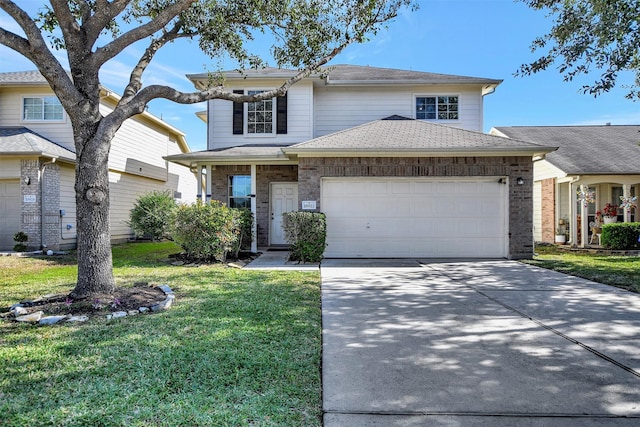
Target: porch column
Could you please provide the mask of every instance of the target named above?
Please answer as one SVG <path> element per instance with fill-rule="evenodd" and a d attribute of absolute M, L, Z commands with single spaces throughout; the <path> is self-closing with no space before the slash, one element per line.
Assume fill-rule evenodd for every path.
<path fill-rule="evenodd" d="M 204 201 L 209 203 L 212 199 L 212 181 L 213 177 L 212 177 L 215 166 L 211 165 L 207 165 L 209 166 L 206 166 L 207 170 L 206 179 L 206 189 Z"/>
<path fill-rule="evenodd" d="M 255 164 L 252 164 L 251 167 L 251 212 L 253 217 L 252 230 L 252 234 L 251 253 L 257 253 L 258 249 L 257 237 L 257 196 L 257 177 L 256 179 L 257 172 L 257 168 Z"/>
<path fill-rule="evenodd" d="M 202 181 L 203 175 L 202 171 L 203 167 L 200 163 L 197 166 L 197 199 L 201 200 L 205 200 L 203 198 L 203 188 Z"/>
<path fill-rule="evenodd" d="M 587 209 L 589 208 L 585 206 L 585 204 L 582 200 L 580 204 L 581 228 L 581 235 L 580 248 L 584 248 L 586 244 L 588 236 L 588 222 Z M 583 193 L 587 193 L 589 190 L 589 185 L 581 185 L 581 189 Z"/>
<path fill-rule="evenodd" d="M 569 182 L 569 204 L 570 226 L 570 242 L 573 247 L 575 247 L 578 245 L 577 238 L 577 218 L 576 205 L 577 193 L 576 186 L 574 182 Z"/>
<path fill-rule="evenodd" d="M 629 184 L 623 184 L 622 189 L 623 187 L 623 197 L 628 198 L 632 197 L 631 196 L 631 185 Z M 631 211 L 629 208 L 625 208 L 623 214 L 623 222 L 630 222 L 631 220 Z"/>

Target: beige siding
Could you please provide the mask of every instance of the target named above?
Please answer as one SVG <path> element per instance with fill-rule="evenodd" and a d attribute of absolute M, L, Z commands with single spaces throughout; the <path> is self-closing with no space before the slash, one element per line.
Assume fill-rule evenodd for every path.
<path fill-rule="evenodd" d="M 61 219 L 60 223 L 61 227 L 61 238 L 60 243 L 62 247 L 75 245 L 76 241 L 76 213 L 75 192 L 74 188 L 75 184 L 75 170 L 73 166 L 62 166 L 60 169 L 60 209 L 65 211 L 64 215 Z M 67 224 L 71 225 L 72 229 L 67 229 Z"/>
<path fill-rule="evenodd" d="M 534 181 L 541 181 L 545 179 L 554 178 L 561 178 L 565 176 L 565 173 L 545 160 L 542 160 L 534 162 Z"/>
<path fill-rule="evenodd" d="M 425 95 L 459 95 L 460 119 L 456 120 L 436 122 L 451 126 L 474 131 L 482 131 L 482 97 L 479 88 L 461 90 L 461 87 L 438 87 L 437 91 L 417 86 L 385 86 L 377 88 L 365 87 L 324 87 L 316 88 L 314 95 L 315 120 L 314 125 L 314 137 L 318 137 L 356 126 L 393 115 L 399 115 L 415 119 L 415 97 Z"/>
<path fill-rule="evenodd" d="M 0 157 L 0 179 L 15 178 L 20 178 L 21 174 L 21 170 L 20 159 L 16 158 L 4 158 Z"/>
<path fill-rule="evenodd" d="M 569 195 L 570 183 L 562 183 L 558 185 L 558 191 L 556 197 L 558 201 L 558 219 L 570 219 L 570 206 Z"/>
<path fill-rule="evenodd" d="M 21 231 L 21 197 L 20 180 L 0 180 L 0 250 L 11 250 L 16 242 L 13 240 L 13 236 L 19 231 Z"/>
<path fill-rule="evenodd" d="M 305 82 L 296 83 L 288 92 L 287 109 L 288 115 L 287 126 L 287 134 L 268 136 L 249 136 L 232 134 L 232 102 L 223 100 L 215 100 L 209 101 L 209 118 L 210 122 L 208 139 L 209 149 L 248 144 L 279 144 L 303 142 L 312 138 L 313 90 L 311 82 Z M 231 91 L 235 89 L 256 90 L 268 90 L 276 88 L 273 82 L 257 81 L 251 81 L 245 86 L 230 86 L 225 89 Z"/>
<path fill-rule="evenodd" d="M 542 242 L 542 214 L 541 210 L 542 202 L 542 187 L 541 182 L 537 181 L 533 183 L 533 218 L 534 240 L 536 242 Z"/>
<path fill-rule="evenodd" d="M 0 126 L 23 126 L 60 145 L 72 150 L 74 146 L 72 126 L 67 116 L 64 113 L 64 121 L 60 122 L 36 121 L 22 121 L 22 105 L 24 96 L 49 96 L 54 93 L 47 87 L 34 88 L 24 87 L 19 88 L 3 88 L 0 92 Z"/>

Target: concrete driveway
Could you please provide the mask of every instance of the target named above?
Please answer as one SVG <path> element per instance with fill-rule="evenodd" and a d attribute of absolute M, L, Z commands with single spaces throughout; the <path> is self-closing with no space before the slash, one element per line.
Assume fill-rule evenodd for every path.
<path fill-rule="evenodd" d="M 640 425 L 640 295 L 581 279 L 511 261 L 444 262 L 407 260 L 324 260 L 321 264 L 323 329 L 323 405 L 325 426 L 636 426 Z"/>

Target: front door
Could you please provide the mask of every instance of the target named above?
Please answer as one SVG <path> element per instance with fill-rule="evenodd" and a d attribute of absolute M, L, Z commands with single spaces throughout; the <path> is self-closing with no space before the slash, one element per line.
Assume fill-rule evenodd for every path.
<path fill-rule="evenodd" d="M 284 232 L 282 227 L 283 221 L 282 215 L 287 212 L 298 210 L 298 183 L 271 183 L 270 194 L 271 194 L 270 207 L 271 211 L 270 230 L 270 245 L 281 245 L 287 243 L 284 237 Z"/>

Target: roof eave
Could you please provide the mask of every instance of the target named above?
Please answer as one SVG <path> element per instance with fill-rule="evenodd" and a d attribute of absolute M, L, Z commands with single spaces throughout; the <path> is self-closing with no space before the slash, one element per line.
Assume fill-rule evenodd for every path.
<path fill-rule="evenodd" d="M 282 150 L 288 155 L 295 155 L 299 157 L 470 157 L 521 156 L 542 156 L 557 149 L 557 147 L 546 147 L 540 146 L 535 148 L 529 147 L 520 147 L 500 149 L 441 149 L 419 150 L 411 149 L 375 150 L 325 149 L 305 149 L 295 148 Z"/>
<path fill-rule="evenodd" d="M 390 79 L 380 80 L 337 80 L 325 79 L 325 84 L 332 86 L 344 86 L 391 85 L 435 85 L 439 86 L 448 85 L 463 85 L 476 86 L 489 85 L 496 87 L 503 82 L 500 80 L 461 81 L 423 80 L 416 79 L 394 80 Z"/>

